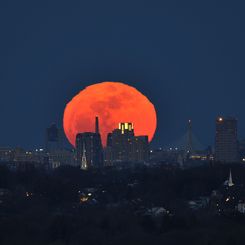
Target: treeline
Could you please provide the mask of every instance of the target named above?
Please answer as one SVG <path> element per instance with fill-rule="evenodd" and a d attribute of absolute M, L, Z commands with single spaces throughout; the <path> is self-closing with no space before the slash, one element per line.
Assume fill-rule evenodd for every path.
<path fill-rule="evenodd" d="M 0 166 L 0 187 L 9 191 L 9 197 L 0 204 L 0 244 L 6 245 L 23 244 L 48 245 L 109 244 L 196 244 L 243 244 L 245 238 L 243 230 L 244 225 L 243 220 L 232 220 L 212 216 L 205 210 L 197 214 L 188 209 L 186 201 L 202 196 L 209 196 L 213 190 L 219 188 L 227 178 L 231 167 L 235 184 L 245 184 L 245 168 L 241 165 L 218 165 L 181 170 L 162 167 L 156 168 L 149 168 L 141 167 L 119 171 L 112 168 L 100 170 L 83 171 L 73 167 L 62 167 L 51 172 L 33 168 L 29 168 L 24 171 L 11 171 L 4 166 Z M 80 204 L 78 191 L 85 188 L 93 188 L 99 190 L 96 196 L 97 203 L 93 205 Z M 168 216 L 154 217 L 141 214 L 145 210 L 157 206 L 166 208 L 172 213 Z"/>

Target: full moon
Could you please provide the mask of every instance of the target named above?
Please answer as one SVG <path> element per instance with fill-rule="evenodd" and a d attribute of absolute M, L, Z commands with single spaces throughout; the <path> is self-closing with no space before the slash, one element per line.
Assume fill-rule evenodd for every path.
<path fill-rule="evenodd" d="M 143 135 L 147 135 L 151 141 L 155 132 L 157 124 L 157 119 L 155 107 L 149 100 L 149 99 L 135 88 L 120 82 L 101 82 L 87 87 L 79 92 L 65 107 L 63 122 L 64 131 L 70 143 L 75 147 L 76 136 L 78 133 L 89 132 L 95 132 L 95 117 L 99 116 L 99 124 L 103 147 L 106 145 L 107 134 L 111 132 L 117 127 L 120 122 L 132 122 L 134 126 L 134 131 L 136 136 Z"/>

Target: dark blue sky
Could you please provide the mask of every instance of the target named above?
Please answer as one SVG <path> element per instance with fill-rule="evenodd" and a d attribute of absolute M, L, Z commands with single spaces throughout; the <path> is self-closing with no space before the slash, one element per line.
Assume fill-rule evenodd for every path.
<path fill-rule="evenodd" d="M 155 146 L 169 144 L 184 135 L 187 119 L 192 118 L 195 134 L 204 145 L 213 144 L 214 138 L 214 120 L 217 115 L 235 115 L 239 120 L 239 137 L 245 137 L 245 113 L 244 109 L 245 99 L 245 76 L 244 72 L 245 60 L 244 1 L 180 1 L 134 1 L 130 0 L 118 1 L 71 1 L 57 0 L 41 1 L 9 0 L 0 2 L 0 103 L 1 107 L 0 146 L 20 146 L 31 148 L 44 145 L 44 129 L 54 121 L 61 125 L 65 104 L 80 90 L 92 83 L 105 80 L 125 82 L 136 87 L 150 98 L 155 105 L 158 113 L 158 128 L 154 141 Z"/>

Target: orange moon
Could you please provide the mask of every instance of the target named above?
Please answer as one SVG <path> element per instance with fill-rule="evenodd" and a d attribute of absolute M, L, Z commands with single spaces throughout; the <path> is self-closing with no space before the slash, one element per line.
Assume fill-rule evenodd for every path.
<path fill-rule="evenodd" d="M 64 113 L 63 122 L 64 131 L 70 143 L 75 146 L 76 135 L 79 133 L 88 132 L 95 132 L 95 117 L 98 116 L 99 120 L 100 132 L 103 146 L 106 146 L 107 134 L 111 132 L 117 127 L 120 122 L 132 122 L 134 125 L 134 131 L 136 136 L 143 135 L 148 135 L 150 141 L 152 140 L 157 126 L 157 119 L 155 107 L 146 96 L 145 96 L 135 88 L 120 82 L 101 82 L 87 87 L 81 91 L 66 105 Z"/>

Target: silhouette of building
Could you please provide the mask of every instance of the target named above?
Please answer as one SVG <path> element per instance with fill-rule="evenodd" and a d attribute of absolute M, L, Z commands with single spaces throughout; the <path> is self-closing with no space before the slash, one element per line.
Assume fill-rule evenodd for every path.
<path fill-rule="evenodd" d="M 130 161 L 128 160 L 132 158 L 132 145 L 133 141 L 134 133 L 133 125 L 130 123 L 120 123 L 119 126 L 119 128 L 112 131 L 111 138 L 112 154 L 113 160 L 124 161 Z"/>
<path fill-rule="evenodd" d="M 242 140 L 239 140 L 238 144 L 238 148 L 239 160 L 243 162 L 245 162 L 245 139 L 240 139 Z"/>
<path fill-rule="evenodd" d="M 215 147 L 215 160 L 217 161 L 230 163 L 228 162 L 234 162 L 238 161 L 238 151 L 237 130 L 237 120 L 234 118 L 230 117 L 224 118 L 219 116 L 216 120 L 216 126 Z"/>
<path fill-rule="evenodd" d="M 48 163 L 49 161 L 50 168 L 55 168 L 61 166 L 68 165 L 75 166 L 76 164 L 75 158 L 75 154 L 73 150 L 63 149 L 59 150 L 55 150 L 47 153 Z"/>
<path fill-rule="evenodd" d="M 5 147 L 1 147 L 0 150 L 0 162 L 6 162 L 13 161 L 14 159 L 14 150 L 11 148 Z"/>
<path fill-rule="evenodd" d="M 83 144 L 83 152 L 82 157 L 81 164 L 80 168 L 84 170 L 88 170 L 86 169 L 88 168 L 86 155 L 85 144 Z"/>
<path fill-rule="evenodd" d="M 138 162 L 142 162 L 150 160 L 149 159 L 149 143 L 148 136 L 135 136 L 133 142 L 133 159 Z"/>
<path fill-rule="evenodd" d="M 95 131 L 96 132 L 86 132 L 77 134 L 76 139 L 77 164 L 83 169 L 87 169 L 91 167 L 102 167 L 103 165 L 103 152 L 100 133 L 99 132 L 99 121 L 97 117 L 96 116 Z"/>
<path fill-rule="evenodd" d="M 107 141 L 107 146 L 105 150 L 105 159 L 106 165 L 111 165 L 116 162 L 146 162 L 149 158 L 149 147 L 148 136 L 135 136 L 134 131 L 133 124 L 129 122 L 124 122 L 120 123 L 118 128 L 113 130 L 113 132 L 108 134 Z"/>
<path fill-rule="evenodd" d="M 46 133 L 45 140 L 46 151 L 49 151 L 58 150 L 62 149 L 63 145 L 63 131 L 56 126 L 56 124 L 52 124 L 49 128 L 46 129 Z"/>

